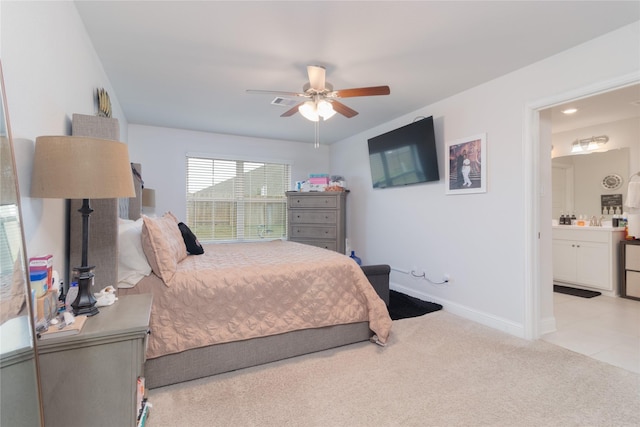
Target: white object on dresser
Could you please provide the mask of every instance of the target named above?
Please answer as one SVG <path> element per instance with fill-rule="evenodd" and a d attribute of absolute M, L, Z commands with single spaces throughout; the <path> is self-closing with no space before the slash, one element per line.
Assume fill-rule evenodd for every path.
<path fill-rule="evenodd" d="M 624 239 L 624 229 L 596 227 L 558 226 L 553 228 L 553 278 L 555 283 L 565 283 L 577 287 L 597 290 L 609 296 L 618 296 L 618 242 Z"/>
<path fill-rule="evenodd" d="M 72 336 L 37 342 L 45 423 L 46 427 L 91 426 L 135 426 L 137 417 L 137 379 L 144 376 L 145 353 L 152 299 L 152 294 L 121 296 L 115 304 L 101 309 L 98 315 L 88 318 L 81 332 Z"/>
<path fill-rule="evenodd" d="M 328 249 L 344 254 L 346 249 L 345 241 L 346 235 L 346 197 L 349 191 L 325 192 L 287 192 L 288 224 L 288 240 Z"/>

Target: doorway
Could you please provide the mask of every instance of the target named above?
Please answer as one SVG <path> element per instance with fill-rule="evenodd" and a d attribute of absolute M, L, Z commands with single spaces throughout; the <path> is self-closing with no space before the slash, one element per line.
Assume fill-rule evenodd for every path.
<path fill-rule="evenodd" d="M 571 92 L 544 99 L 528 106 L 529 113 L 525 119 L 525 126 L 528 130 L 524 148 L 525 163 L 525 182 L 530 202 L 528 209 L 531 213 L 528 219 L 527 236 L 528 254 L 525 311 L 525 335 L 531 339 L 537 339 L 543 334 L 556 329 L 553 307 L 551 235 L 552 196 L 551 187 L 551 126 L 550 108 L 572 101 L 586 99 L 639 83 L 638 75 L 628 75 Z"/>

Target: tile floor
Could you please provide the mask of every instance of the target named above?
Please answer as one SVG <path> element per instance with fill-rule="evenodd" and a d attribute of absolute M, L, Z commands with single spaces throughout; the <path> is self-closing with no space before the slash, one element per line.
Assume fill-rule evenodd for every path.
<path fill-rule="evenodd" d="M 557 331 L 540 337 L 543 340 L 616 366 L 635 372 L 640 374 L 640 301 L 623 298 L 615 298 L 602 295 L 591 299 L 577 297 L 558 293 L 554 293 L 554 309 Z"/>

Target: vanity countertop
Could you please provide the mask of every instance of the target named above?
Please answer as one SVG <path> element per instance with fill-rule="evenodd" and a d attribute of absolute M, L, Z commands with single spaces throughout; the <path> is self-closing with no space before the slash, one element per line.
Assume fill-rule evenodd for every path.
<path fill-rule="evenodd" d="M 554 225 L 552 227 L 555 231 L 556 229 L 561 230 L 574 230 L 587 231 L 606 232 L 610 232 L 623 231 L 626 229 L 623 227 L 618 227 L 594 226 L 588 226 L 566 225 Z"/>

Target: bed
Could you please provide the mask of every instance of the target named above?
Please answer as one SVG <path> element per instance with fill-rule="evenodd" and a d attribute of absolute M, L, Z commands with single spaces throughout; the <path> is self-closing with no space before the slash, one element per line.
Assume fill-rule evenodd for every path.
<path fill-rule="evenodd" d="M 390 333 L 391 321 L 385 303 L 368 280 L 364 271 L 347 256 L 320 248 L 293 242 L 279 240 L 253 243 L 228 243 L 204 245 L 204 255 L 187 255 L 184 238 L 177 226 L 178 220 L 169 213 L 159 218 L 144 217 L 136 221 L 120 221 L 119 232 L 120 263 L 119 278 L 118 296 L 145 293 L 153 293 L 153 300 L 145 370 L 147 388 L 154 388 L 366 340 L 384 345 Z"/>

